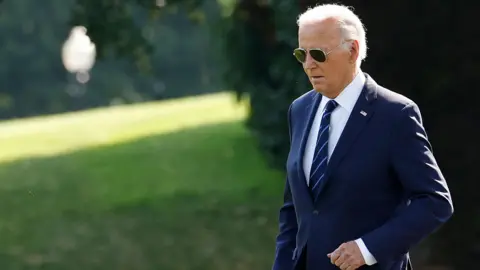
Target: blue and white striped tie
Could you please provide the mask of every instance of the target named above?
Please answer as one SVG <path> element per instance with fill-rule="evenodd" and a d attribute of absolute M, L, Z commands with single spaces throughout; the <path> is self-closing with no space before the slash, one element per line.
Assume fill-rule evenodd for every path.
<path fill-rule="evenodd" d="M 325 175 L 327 167 L 328 159 L 328 144 L 329 136 L 330 118 L 331 114 L 338 104 L 335 100 L 331 100 L 327 102 L 327 103 L 322 117 L 315 150 L 310 173 L 310 178 L 309 187 L 314 197 L 317 195 L 320 182 L 322 181 Z"/>

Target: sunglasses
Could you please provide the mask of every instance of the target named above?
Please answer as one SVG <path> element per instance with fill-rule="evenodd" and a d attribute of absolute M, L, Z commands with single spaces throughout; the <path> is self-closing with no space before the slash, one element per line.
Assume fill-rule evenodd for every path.
<path fill-rule="evenodd" d="M 307 50 L 302 48 L 298 48 L 294 49 L 293 54 L 297 61 L 303 64 L 306 60 L 308 53 L 315 61 L 320 62 L 324 62 L 327 60 L 327 56 L 336 49 L 343 45 L 346 42 L 343 42 L 331 50 L 327 52 L 321 49 L 317 48 L 311 49 L 308 52 Z"/>

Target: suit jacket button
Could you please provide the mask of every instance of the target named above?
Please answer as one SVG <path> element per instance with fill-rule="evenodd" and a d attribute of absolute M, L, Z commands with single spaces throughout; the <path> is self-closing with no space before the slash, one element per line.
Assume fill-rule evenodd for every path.
<path fill-rule="evenodd" d="M 313 213 L 314 215 L 318 215 L 320 213 L 316 210 L 314 210 Z"/>

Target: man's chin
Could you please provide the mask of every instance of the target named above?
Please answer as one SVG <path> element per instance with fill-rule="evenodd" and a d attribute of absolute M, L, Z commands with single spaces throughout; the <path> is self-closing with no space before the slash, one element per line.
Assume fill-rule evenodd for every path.
<path fill-rule="evenodd" d="M 317 85 L 313 85 L 313 89 L 317 92 L 323 94 L 325 92 L 325 88 L 324 87 L 320 87 Z"/>
<path fill-rule="evenodd" d="M 314 85 L 314 90 L 318 93 L 331 99 L 334 99 L 337 95 L 338 97 L 338 93 L 329 91 L 324 88 L 326 87 L 319 87 Z"/>

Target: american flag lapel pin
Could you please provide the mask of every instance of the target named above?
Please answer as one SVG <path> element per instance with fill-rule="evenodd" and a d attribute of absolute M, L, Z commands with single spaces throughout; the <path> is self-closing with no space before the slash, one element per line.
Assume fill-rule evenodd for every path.
<path fill-rule="evenodd" d="M 360 113 L 364 116 L 368 115 L 367 114 L 366 112 L 362 110 Z"/>

